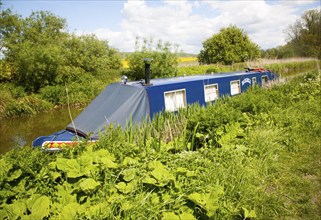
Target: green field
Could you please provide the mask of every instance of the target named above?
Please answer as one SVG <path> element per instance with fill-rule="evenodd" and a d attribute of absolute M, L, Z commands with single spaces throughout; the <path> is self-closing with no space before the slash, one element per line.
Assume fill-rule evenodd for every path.
<path fill-rule="evenodd" d="M 161 114 L 150 123 L 135 127 L 129 124 L 126 131 L 111 127 L 103 134 L 97 144 L 89 146 L 82 142 L 79 147 L 52 154 L 26 147 L 10 151 L 0 158 L 0 216 L 4 219 L 166 219 L 320 219 L 321 207 L 321 87 L 317 71 L 315 71 L 296 78 L 285 84 L 274 86 L 268 89 L 254 88 L 243 94 L 233 97 L 224 97 L 209 107 L 191 106 L 176 114 Z"/>

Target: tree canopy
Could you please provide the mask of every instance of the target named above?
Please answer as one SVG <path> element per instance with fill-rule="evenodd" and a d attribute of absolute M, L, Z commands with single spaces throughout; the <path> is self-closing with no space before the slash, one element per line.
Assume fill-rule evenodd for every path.
<path fill-rule="evenodd" d="M 321 11 L 314 9 L 316 10 L 309 10 L 304 13 L 295 23 L 289 26 L 287 32 L 289 39 L 289 43 L 291 43 L 295 52 L 299 56 L 311 57 L 316 57 L 321 58 Z"/>
<path fill-rule="evenodd" d="M 24 19 L 8 10 L 1 12 L 1 17 L 0 21 L 3 25 L 0 31 L 1 37 L 1 51 L 5 56 L 6 63 L 9 67 L 11 75 L 10 81 L 22 86 L 29 92 L 36 92 L 41 88 L 50 85 L 63 84 L 72 81 L 76 81 L 86 74 L 94 75 L 107 69 L 118 69 L 121 65 L 121 59 L 117 51 L 109 46 L 107 41 L 100 41 L 94 35 L 82 36 L 77 36 L 66 31 L 67 27 L 66 20 L 56 16 L 50 12 L 46 11 L 33 12 L 30 16 Z"/>
<path fill-rule="evenodd" d="M 127 73 L 130 78 L 136 80 L 144 79 L 145 74 L 144 67 L 144 58 L 152 58 L 151 67 L 151 73 L 153 78 L 174 76 L 177 75 L 178 69 L 177 70 L 178 62 L 178 45 L 172 45 L 168 42 L 164 42 L 159 40 L 155 48 L 153 48 L 153 39 L 145 39 L 141 40 L 136 38 L 136 51 L 128 55 L 127 58 L 129 66 L 129 72 Z"/>
<path fill-rule="evenodd" d="M 219 33 L 214 35 L 203 42 L 203 48 L 200 52 L 198 56 L 198 61 L 202 64 L 208 64 L 217 63 L 230 64 L 238 62 L 243 62 L 247 60 L 251 60 L 257 58 L 260 53 L 259 46 L 251 41 L 245 32 L 237 27 L 233 25 L 226 28 L 222 28 Z"/>

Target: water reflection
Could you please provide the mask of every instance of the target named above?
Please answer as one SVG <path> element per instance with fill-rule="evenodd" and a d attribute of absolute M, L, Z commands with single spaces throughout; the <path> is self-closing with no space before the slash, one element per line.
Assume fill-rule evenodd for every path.
<path fill-rule="evenodd" d="M 4 153 L 15 147 L 20 146 L 31 145 L 31 143 L 36 137 L 41 136 L 49 135 L 55 132 L 60 130 L 65 129 L 66 125 L 70 123 L 70 117 L 67 109 L 61 109 L 50 112 L 40 113 L 36 115 L 1 119 L 0 122 L 0 154 Z M 82 110 L 77 109 L 70 111 L 74 119 Z"/>

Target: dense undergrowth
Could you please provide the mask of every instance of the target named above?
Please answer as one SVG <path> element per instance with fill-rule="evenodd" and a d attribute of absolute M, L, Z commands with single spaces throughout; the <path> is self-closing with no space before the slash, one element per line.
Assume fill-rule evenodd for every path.
<path fill-rule="evenodd" d="M 156 117 L 152 122 L 136 127 L 129 124 L 126 131 L 111 127 L 103 134 L 96 145 L 88 145 L 82 142 L 79 147 L 52 154 L 27 147 L 13 150 L 0 157 L 0 216 L 5 219 L 131 219 L 320 219 L 321 207 L 321 161 L 321 85 L 316 72 L 312 72 L 282 85 L 277 85 L 268 89 L 254 88 L 247 92 L 234 97 L 223 97 L 209 107 L 191 106 L 175 114 L 163 114 Z"/>
<path fill-rule="evenodd" d="M 105 86 L 120 79 L 120 72 L 117 70 L 109 70 L 94 76 L 85 75 L 74 82 L 64 85 L 47 86 L 43 88 L 36 94 L 28 94 L 23 87 L 14 85 L 13 83 L 0 83 L 0 117 L 6 117 L 35 114 L 39 112 L 47 111 L 59 107 L 64 107 L 68 104 L 74 108 L 87 106 L 105 87 Z"/>
<path fill-rule="evenodd" d="M 40 90 L 37 94 L 30 94 L 26 93 L 24 88 L 10 83 L 0 83 L 0 118 L 14 116 L 35 114 L 39 112 L 48 111 L 54 108 L 60 107 L 64 107 L 68 104 L 73 107 L 83 107 L 90 103 L 109 83 L 119 81 L 122 74 L 126 74 L 126 70 L 108 70 L 95 76 L 85 75 L 72 83 L 65 85 L 46 86 Z M 290 75 L 312 70 L 316 68 L 316 61 L 312 60 L 301 62 L 294 62 L 271 64 L 264 65 L 264 67 L 277 73 L 284 77 Z M 192 66 L 186 67 L 180 67 L 178 75 L 187 75 L 207 73 L 213 73 L 243 70 L 247 64 L 241 63 L 229 66 L 219 65 Z"/>

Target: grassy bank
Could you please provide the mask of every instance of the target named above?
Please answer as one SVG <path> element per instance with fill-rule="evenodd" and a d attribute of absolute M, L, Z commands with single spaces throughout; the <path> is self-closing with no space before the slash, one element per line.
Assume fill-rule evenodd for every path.
<path fill-rule="evenodd" d="M 89 146 L 82 142 L 79 147 L 54 154 L 49 154 L 26 147 L 11 151 L 0 158 L 0 216 L 11 219 L 28 218 L 92 219 L 96 218 L 115 219 L 280 219 L 320 219 L 321 205 L 321 166 L 320 162 L 321 150 L 321 94 L 320 81 L 317 81 L 317 73 L 310 73 L 283 85 L 275 86 L 269 89 L 254 88 L 246 93 L 233 97 L 226 97 L 207 107 L 192 106 L 176 114 L 165 114 L 157 116 L 151 123 L 136 127 L 129 125 L 126 131 L 111 127 L 102 135 L 98 144 Z"/>

